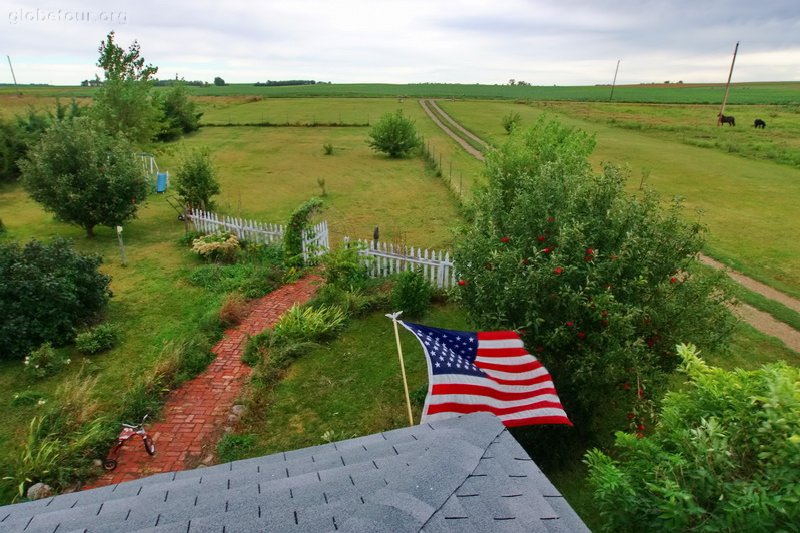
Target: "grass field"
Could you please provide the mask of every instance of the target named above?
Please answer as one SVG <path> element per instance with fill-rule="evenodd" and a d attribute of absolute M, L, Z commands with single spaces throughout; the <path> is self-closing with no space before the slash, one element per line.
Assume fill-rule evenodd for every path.
<path fill-rule="evenodd" d="M 795 216 L 800 202 L 800 170 L 790 166 L 748 159 L 741 156 L 684 144 L 677 135 L 673 140 L 664 139 L 664 134 L 649 135 L 647 131 L 634 130 L 576 118 L 563 106 L 533 106 L 508 102 L 455 101 L 439 103 L 442 108 L 476 134 L 496 144 L 504 142 L 507 137 L 499 118 L 510 111 L 519 112 L 523 118 L 523 126 L 532 124 L 541 113 L 550 112 L 566 123 L 596 134 L 597 146 L 592 158 L 597 166 L 604 160 L 629 166 L 632 172 L 630 187 L 633 191 L 638 188 L 645 173 L 645 183 L 661 192 L 667 199 L 676 196 L 684 198 L 688 216 L 702 221 L 709 229 L 707 248 L 709 254 L 730 264 L 748 275 L 796 297 L 800 296 L 800 243 L 792 236 L 800 234 L 800 217 Z M 746 133 L 754 137 L 762 132 L 750 128 Z M 734 134 L 727 126 L 719 135 Z"/>

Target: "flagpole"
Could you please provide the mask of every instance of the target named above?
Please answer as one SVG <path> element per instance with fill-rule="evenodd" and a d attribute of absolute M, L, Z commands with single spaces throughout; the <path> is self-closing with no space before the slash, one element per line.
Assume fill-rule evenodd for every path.
<path fill-rule="evenodd" d="M 394 330 L 403 381 L 406 404 L 410 426 L 414 425 L 413 417 L 411 407 L 408 385 L 405 371 L 404 362 L 397 323 L 397 318 L 403 311 L 400 311 L 384 315 L 393 320 Z"/>

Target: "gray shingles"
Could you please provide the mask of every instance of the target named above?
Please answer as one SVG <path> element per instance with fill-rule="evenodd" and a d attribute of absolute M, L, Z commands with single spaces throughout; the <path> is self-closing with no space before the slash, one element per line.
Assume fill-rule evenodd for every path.
<path fill-rule="evenodd" d="M 184 472 L 169 473 L 76 494 L 0 508 L 0 531 L 48 531 L 90 530 L 95 531 L 134 530 L 171 531 L 318 531 L 527 531 L 588 531 L 571 508 L 499 421 L 491 415 L 477 414 L 304 449 Z"/>

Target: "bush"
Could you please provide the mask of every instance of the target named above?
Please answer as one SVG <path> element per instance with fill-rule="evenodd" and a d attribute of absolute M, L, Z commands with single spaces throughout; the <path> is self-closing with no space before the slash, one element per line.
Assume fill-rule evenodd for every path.
<path fill-rule="evenodd" d="M 625 192 L 626 172 L 606 163 L 601 174 L 594 175 L 588 158 L 594 146 L 594 138 L 544 117 L 531 130 L 512 136 L 504 147 L 487 155 L 486 168 L 487 186 L 478 192 L 473 208 L 474 220 L 465 228 L 454 258 L 461 279 L 455 295 L 465 306 L 472 321 L 481 329 L 513 329 L 521 332 L 525 342 L 547 366 L 578 433 L 589 430 L 596 412 L 607 411 L 612 401 L 626 409 L 656 396 L 657 389 L 678 363 L 672 346 L 690 340 L 707 348 L 723 343 L 734 325 L 720 284 L 721 276 L 693 272 L 694 258 L 703 245 L 703 227 L 685 221 L 679 201 L 666 208 L 653 192 L 632 196 Z M 543 454 L 560 448 L 549 446 Z"/>
<path fill-rule="evenodd" d="M 297 208 L 292 214 L 287 224 L 283 239 L 283 244 L 286 264 L 295 267 L 302 267 L 304 263 L 303 255 L 303 233 L 308 227 L 311 216 L 319 210 L 322 206 L 322 201 L 318 198 L 312 197 Z"/>
<path fill-rule="evenodd" d="M 25 371 L 29 374 L 35 377 L 40 378 L 52 375 L 57 373 L 64 367 L 70 364 L 71 360 L 63 355 L 62 353 L 55 350 L 49 342 L 46 342 L 37 349 L 32 351 L 24 358 Z"/>
<path fill-rule="evenodd" d="M 248 307 L 246 301 L 242 295 L 237 293 L 228 294 L 220 307 L 219 318 L 220 322 L 223 327 L 228 328 L 233 327 L 241 323 L 243 319 L 247 316 Z"/>
<path fill-rule="evenodd" d="M 217 177 L 217 172 L 211 160 L 209 151 L 196 149 L 188 153 L 181 161 L 175 175 L 175 186 L 177 194 L 180 198 L 182 203 L 190 208 L 197 208 L 205 210 L 209 210 L 213 208 L 211 197 L 220 193 L 220 187 Z"/>
<path fill-rule="evenodd" d="M 111 349 L 116 345 L 119 339 L 119 333 L 116 327 L 110 324 L 102 324 L 90 330 L 76 335 L 75 343 L 78 350 L 84 354 L 91 355 Z"/>
<path fill-rule="evenodd" d="M 333 155 L 334 153 L 334 145 L 331 144 L 333 143 L 326 143 L 323 145 L 323 149 L 324 155 Z"/>
<path fill-rule="evenodd" d="M 730 372 L 706 366 L 692 346 L 678 346 L 678 352 L 683 360 L 682 369 L 689 377 L 689 387 L 666 395 L 660 411 L 659 421 L 651 435 L 641 438 L 628 433 L 617 433 L 614 459 L 595 449 L 586 455 L 590 483 L 606 531 L 734 531 L 763 532 L 795 530 L 800 520 L 800 401 L 797 384 L 800 380 L 800 370 L 782 363 L 764 366 L 755 371 L 737 370 Z"/>
<path fill-rule="evenodd" d="M 521 114 L 514 112 L 510 112 L 506 115 L 502 117 L 502 125 L 507 134 L 513 133 L 519 126 L 521 122 Z"/>
<path fill-rule="evenodd" d="M 322 257 L 321 261 L 323 268 L 321 274 L 326 282 L 325 285 L 334 285 L 341 288 L 360 287 L 364 285 L 369 279 L 368 271 L 365 265 L 361 264 L 357 246 L 348 246 L 331 250 Z"/>
<path fill-rule="evenodd" d="M 433 288 L 423 276 L 420 270 L 409 270 L 399 274 L 393 288 L 391 296 L 391 301 L 393 309 L 397 311 L 402 310 L 405 316 L 412 318 L 418 318 L 424 315 L 430 305 L 433 294 Z"/>
<path fill-rule="evenodd" d="M 199 255 L 209 261 L 225 262 L 229 263 L 235 260 L 237 252 L 240 248 L 239 240 L 237 236 L 231 233 L 225 232 L 216 232 L 195 239 L 192 244 L 192 250 Z"/>
<path fill-rule="evenodd" d="M 372 127 L 369 133 L 370 139 L 367 144 L 377 151 L 382 152 L 393 158 L 400 158 L 408 156 L 410 152 L 421 145 L 421 141 L 416 132 L 414 121 L 404 116 L 400 109 L 394 113 L 387 113 Z"/>
<path fill-rule="evenodd" d="M 68 241 L 56 238 L 50 245 L 34 240 L 22 247 L 16 242 L 0 243 L 0 306 L 3 310 L 0 320 L 0 358 L 20 358 L 44 342 L 50 342 L 56 347 L 73 341 L 76 328 L 95 320 L 106 305 L 111 295 L 109 288 L 110 278 L 97 270 L 102 260 L 96 255 L 87 255 L 74 251 Z"/>

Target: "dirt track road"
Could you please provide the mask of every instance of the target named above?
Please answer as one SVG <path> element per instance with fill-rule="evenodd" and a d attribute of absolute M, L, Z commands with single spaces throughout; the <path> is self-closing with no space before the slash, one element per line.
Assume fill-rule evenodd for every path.
<path fill-rule="evenodd" d="M 758 310 L 751 306 L 741 303 L 734 311 L 743 320 L 764 334 L 772 336 L 780 340 L 788 347 L 796 352 L 800 353 L 800 332 L 777 320 L 767 313 Z M 701 254 L 699 260 L 705 264 L 725 271 L 735 281 L 748 289 L 800 313 L 800 301 L 738 272 L 729 269 L 723 264 L 710 257 Z M 450 125 L 466 136 L 480 143 L 488 148 L 489 145 L 464 128 L 443 110 L 432 100 L 420 99 L 420 104 L 428 115 L 445 133 L 456 141 L 469 153 L 480 160 L 484 160 L 483 154 L 468 143 L 450 127 L 442 122 L 441 117 Z M 436 115 L 432 110 L 436 109 Z"/>

